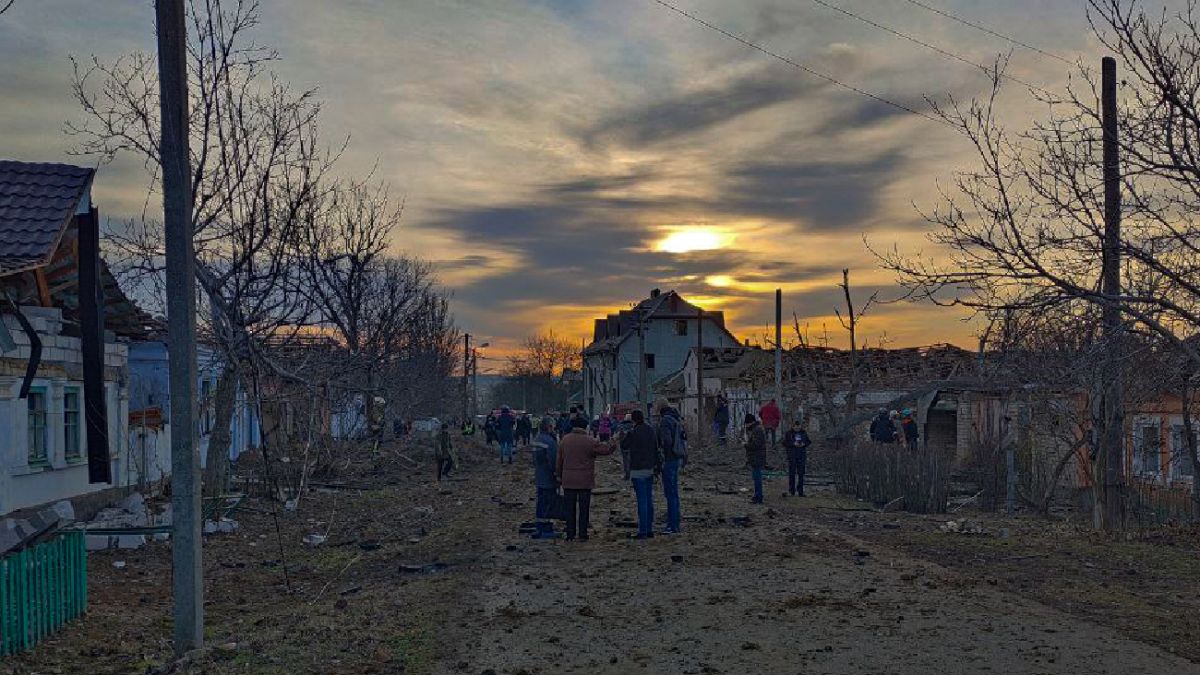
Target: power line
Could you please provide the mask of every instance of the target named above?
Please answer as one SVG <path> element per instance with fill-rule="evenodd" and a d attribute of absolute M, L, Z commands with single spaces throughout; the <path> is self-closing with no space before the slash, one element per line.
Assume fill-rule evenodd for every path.
<path fill-rule="evenodd" d="M 944 10 L 933 7 L 918 0 L 904 0 L 913 5 L 974 29 L 1006 41 L 1012 44 L 1056 60 L 1071 66 L 1076 66 L 1077 64 L 1067 59 L 1007 35 L 1000 33 L 985 26 L 960 17 Z"/>
<path fill-rule="evenodd" d="M 700 17 L 663 0 L 652 0 L 657 4 L 743 45 L 834 85 L 900 110 L 949 127 L 958 131 L 957 127 L 944 120 L 846 83 L 775 52 L 715 25 Z"/>
<path fill-rule="evenodd" d="M 991 67 L 978 63 L 960 55 L 905 33 L 843 8 L 822 0 L 811 0 L 815 3 L 895 36 L 931 50 L 945 57 L 962 63 L 982 71 L 990 77 L 997 76 L 1048 95 L 1045 89 L 1016 77 L 1004 73 L 995 67 Z"/>

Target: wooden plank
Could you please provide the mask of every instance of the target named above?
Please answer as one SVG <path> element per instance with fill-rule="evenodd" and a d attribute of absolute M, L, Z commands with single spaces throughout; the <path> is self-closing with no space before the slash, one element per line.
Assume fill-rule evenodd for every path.
<path fill-rule="evenodd" d="M 53 305 L 44 268 L 36 268 L 34 274 L 40 303 L 42 307 L 52 307 Z"/>

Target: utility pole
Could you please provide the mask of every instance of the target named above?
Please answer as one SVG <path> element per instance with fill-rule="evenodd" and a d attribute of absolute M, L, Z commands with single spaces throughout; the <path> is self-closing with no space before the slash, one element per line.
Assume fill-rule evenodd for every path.
<path fill-rule="evenodd" d="M 464 353 L 463 370 L 462 393 L 462 418 L 464 422 L 468 419 L 469 413 L 468 403 L 469 393 L 469 384 L 471 369 L 471 358 L 470 333 L 464 333 Z"/>
<path fill-rule="evenodd" d="M 775 399 L 778 406 L 783 407 L 782 382 L 782 330 L 781 326 L 782 316 L 782 290 L 777 288 L 775 296 Z"/>
<path fill-rule="evenodd" d="M 1105 227 L 1103 245 L 1102 291 L 1105 298 L 1102 310 L 1102 323 L 1108 357 L 1105 390 L 1102 400 L 1104 425 L 1101 443 L 1104 465 L 1104 529 L 1114 531 L 1121 527 L 1123 518 L 1122 485 L 1124 457 L 1123 388 L 1123 329 L 1120 307 L 1115 300 L 1121 293 L 1120 263 L 1121 217 L 1120 165 L 1117 108 L 1117 87 L 1116 60 L 1110 56 L 1102 59 L 1102 108 L 1104 203 Z"/>
<path fill-rule="evenodd" d="M 697 372 L 697 436 L 702 439 L 706 428 L 705 423 L 705 403 L 704 380 L 703 343 L 704 310 L 698 306 L 697 317 L 696 346 Z"/>
<path fill-rule="evenodd" d="M 648 413 L 647 375 L 645 345 L 645 309 L 639 310 L 638 325 L 639 351 L 639 401 L 641 409 L 644 415 Z"/>
<path fill-rule="evenodd" d="M 472 391 L 471 402 L 472 400 L 470 415 L 477 415 L 479 410 L 478 387 L 478 361 L 477 350 L 472 350 L 471 366 L 472 380 Z"/>
<path fill-rule="evenodd" d="M 172 431 L 172 542 L 174 621 L 174 647 L 177 655 L 201 647 L 204 633 L 200 471 L 196 421 L 195 264 L 192 225 L 191 173 L 188 134 L 188 96 L 184 0 L 156 0 L 157 41 L 160 88 L 161 159 L 163 186 L 169 362 L 170 420 Z"/>

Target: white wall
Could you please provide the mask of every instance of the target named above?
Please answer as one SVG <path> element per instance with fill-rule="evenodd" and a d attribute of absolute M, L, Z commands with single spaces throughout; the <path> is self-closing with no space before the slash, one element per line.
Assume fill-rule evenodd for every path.
<path fill-rule="evenodd" d="M 107 380 L 104 387 L 108 417 L 113 484 L 88 484 L 86 427 L 83 411 L 86 406 L 81 371 L 82 357 L 79 338 L 56 335 L 61 319 L 56 310 L 31 308 L 32 323 L 39 332 L 43 345 L 41 375 L 33 380 L 33 387 L 43 389 L 46 395 L 46 463 L 31 465 L 28 454 L 29 443 L 28 400 L 18 398 L 22 378 L 18 376 L 0 376 L 0 514 L 126 484 L 128 454 L 123 441 L 127 434 L 128 405 L 127 378 L 127 350 L 123 344 L 105 344 L 105 361 L 108 368 L 118 368 L 122 374 L 118 381 Z M 70 459 L 66 457 L 64 426 L 64 395 L 69 387 L 77 387 L 80 396 L 79 457 Z M 23 369 L 29 358 L 28 340 L 11 316 L 5 316 L 18 347 L 17 351 L 0 356 L 8 364 Z M 63 371 L 81 373 L 76 376 L 44 374 Z"/>

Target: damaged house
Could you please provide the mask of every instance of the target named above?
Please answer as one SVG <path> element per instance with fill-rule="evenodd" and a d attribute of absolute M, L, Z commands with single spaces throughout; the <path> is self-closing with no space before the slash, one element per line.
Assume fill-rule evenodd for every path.
<path fill-rule="evenodd" d="M 146 337 L 150 320 L 121 291 L 99 254 L 99 216 L 90 196 L 95 170 L 71 165 L 0 161 L 0 514 L 57 501 L 91 495 L 136 482 L 136 471 L 125 448 L 128 407 L 128 342 Z"/>

